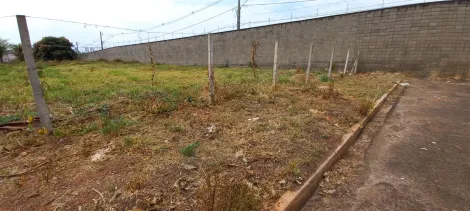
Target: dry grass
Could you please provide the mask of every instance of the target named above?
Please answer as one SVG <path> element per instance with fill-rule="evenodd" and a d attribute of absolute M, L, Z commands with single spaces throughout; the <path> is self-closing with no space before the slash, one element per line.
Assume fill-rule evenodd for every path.
<path fill-rule="evenodd" d="M 2 181 L 0 204 L 5 205 L 9 208 L 38 209 L 37 205 L 53 199 L 52 193 L 57 191 L 65 196 L 54 200 L 54 204 L 60 203 L 64 208 L 75 209 L 79 206 L 92 207 L 97 194 L 90 188 L 103 189 L 111 185 L 123 192 L 115 199 L 112 206 L 119 210 L 138 208 L 143 209 L 198 209 L 207 196 L 198 196 L 198 192 L 204 189 L 220 191 L 212 203 L 219 209 L 238 207 L 231 210 L 248 210 L 269 207 L 286 189 L 294 189 L 312 172 L 327 153 L 335 147 L 346 130 L 362 118 L 358 108 L 364 100 L 374 101 L 389 89 L 403 75 L 380 73 L 361 74 L 345 77 L 333 76 L 333 82 L 320 83 L 321 72 L 314 72 L 308 86 L 304 85 L 305 76 L 301 72 L 283 70 L 279 71 L 279 89 L 275 93 L 271 89 L 271 69 L 257 69 L 258 79 L 254 78 L 251 68 L 215 68 L 217 106 L 209 105 L 206 69 L 199 67 L 184 67 L 157 65 L 155 79 L 156 86 L 152 86 L 152 71 L 148 65 L 117 62 L 72 62 L 41 64 L 48 85 L 47 100 L 56 119 L 54 126 L 58 132 L 51 142 L 41 140 L 41 136 L 29 131 L 1 134 L 4 138 L 0 143 L 3 150 L 0 155 L 0 168 L 2 172 L 15 173 L 29 166 L 34 166 L 45 157 L 56 161 L 48 173 L 49 183 L 36 176 L 47 169 L 42 168 L 25 176 L 24 180 L 13 178 Z M 15 67 L 0 66 L 0 88 L 1 118 L 4 122 L 24 118 L 33 113 L 34 106 L 30 89 L 23 81 L 23 73 Z M 220 181 L 217 186 L 208 185 L 206 172 L 214 166 L 218 166 Z M 92 163 L 89 158 L 101 148 L 108 149 L 104 160 Z M 17 201 L 32 188 L 41 192 L 40 196 Z M 325 94 L 319 86 L 327 86 Z M 183 151 L 195 143 L 199 145 Z M 68 190 L 76 195 L 64 194 Z M 28 144 L 33 139 L 34 145 Z"/>

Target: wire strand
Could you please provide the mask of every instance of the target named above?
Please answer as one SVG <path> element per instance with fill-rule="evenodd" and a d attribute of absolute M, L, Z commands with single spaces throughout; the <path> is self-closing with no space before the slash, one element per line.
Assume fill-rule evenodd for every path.
<path fill-rule="evenodd" d="M 253 6 L 257 6 L 272 5 L 287 4 L 298 3 L 305 2 L 318 1 L 316 0 L 299 0 L 301 1 L 296 1 L 284 2 L 280 2 L 268 3 L 254 4 L 244 5 L 248 7 Z"/>

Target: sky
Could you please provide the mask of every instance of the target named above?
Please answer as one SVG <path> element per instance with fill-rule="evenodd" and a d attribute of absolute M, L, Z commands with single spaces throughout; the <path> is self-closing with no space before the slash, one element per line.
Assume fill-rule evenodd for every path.
<path fill-rule="evenodd" d="M 219 0 L 136 0 L 128 1 L 116 0 L 112 1 L 84 0 L 72 3 L 61 0 L 16 0 L 2 2 L 2 8 L 9 8 L 5 10 L 0 10 L 0 38 L 7 39 L 13 44 L 21 42 L 15 17 L 3 17 L 13 15 L 26 15 L 29 30 L 32 44 L 45 36 L 64 36 L 82 49 L 86 47 L 98 48 L 100 44 L 100 32 L 103 33 L 104 48 L 115 46 L 167 39 L 177 38 L 220 31 L 227 31 L 236 29 L 236 12 L 233 8 L 237 6 L 237 0 L 224 0 L 200 12 L 192 13 Z M 247 0 L 240 0 L 244 5 L 241 10 L 241 18 L 242 28 L 246 28 L 291 21 L 306 19 L 315 18 L 317 14 L 324 16 L 361 10 L 370 10 L 378 8 L 434 1 L 438 0 Z M 87 23 L 87 24 L 78 24 L 34 18 L 32 17 L 40 17 Z M 136 31 L 113 29 L 106 27 L 97 27 L 90 24 L 94 24 L 131 29 Z M 191 15 L 179 21 L 162 25 L 189 14 Z M 271 4 L 294 1 L 304 1 L 286 4 Z M 213 17 L 222 13 L 222 16 Z M 212 20 L 204 21 L 212 17 Z"/>

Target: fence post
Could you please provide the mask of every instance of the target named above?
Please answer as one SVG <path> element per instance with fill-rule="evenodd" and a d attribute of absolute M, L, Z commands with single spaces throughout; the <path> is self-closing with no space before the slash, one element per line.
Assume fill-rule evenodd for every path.
<path fill-rule="evenodd" d="M 214 80 L 213 63 L 213 46 L 212 46 L 210 34 L 208 34 L 208 69 L 209 87 L 211 102 L 211 104 L 214 105 L 215 103 L 215 84 Z"/>
<path fill-rule="evenodd" d="M 333 61 L 334 57 L 335 47 L 333 47 L 331 56 L 329 68 L 328 73 L 328 77 L 330 80 L 331 74 Z"/>
<path fill-rule="evenodd" d="M 306 79 L 305 84 L 308 84 L 309 75 L 311 67 L 311 65 L 312 53 L 314 45 L 315 44 L 311 43 L 309 55 L 308 64 L 306 74 Z"/>
<path fill-rule="evenodd" d="M 27 25 L 26 17 L 23 15 L 17 15 L 17 21 L 20 35 L 22 44 L 25 61 L 27 65 L 28 74 L 32 89 L 34 98 L 39 115 L 42 127 L 46 128 L 49 135 L 53 132 L 52 122 L 49 115 L 49 111 L 48 107 L 44 98 L 43 91 L 40 82 L 39 77 L 33 55 L 33 52 L 29 35 L 29 31 Z"/>
<path fill-rule="evenodd" d="M 350 51 L 350 49 L 348 49 L 347 56 L 346 60 L 343 74 L 346 74 L 347 70 L 348 62 Z"/>
<path fill-rule="evenodd" d="M 357 69 L 358 62 L 360 51 L 358 51 L 355 61 L 352 68 L 350 72 L 350 76 L 351 75 L 354 73 L 356 73 Z"/>
<path fill-rule="evenodd" d="M 275 42 L 274 57 L 273 74 L 273 87 L 274 91 L 276 89 L 277 77 L 277 73 L 278 57 L 278 41 Z"/>

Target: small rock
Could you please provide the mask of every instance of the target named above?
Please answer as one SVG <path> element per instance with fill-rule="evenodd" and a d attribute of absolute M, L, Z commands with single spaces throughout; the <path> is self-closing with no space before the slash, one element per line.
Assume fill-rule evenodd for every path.
<path fill-rule="evenodd" d="M 432 142 L 432 144 L 436 144 L 436 142 Z"/>
<path fill-rule="evenodd" d="M 333 189 L 331 190 L 325 190 L 323 191 L 327 194 L 332 194 L 336 192 L 337 191 Z"/>
<path fill-rule="evenodd" d="M 235 155 L 236 158 L 239 158 L 244 156 L 244 154 L 243 150 L 240 150 L 236 152 Z"/>
<path fill-rule="evenodd" d="M 284 179 L 280 181 L 279 180 L 279 184 L 283 185 L 287 183 L 285 179 Z"/>
<path fill-rule="evenodd" d="M 21 156 L 23 157 L 27 155 L 28 154 L 25 150 L 24 152 L 21 152 L 20 155 Z"/>
<path fill-rule="evenodd" d="M 216 126 L 213 124 L 212 123 L 210 127 L 207 127 L 207 132 L 210 133 L 214 133 L 216 130 Z"/>
<path fill-rule="evenodd" d="M 246 166 L 248 164 L 248 160 L 245 158 L 243 158 L 243 162 L 245 163 Z"/>
<path fill-rule="evenodd" d="M 407 87 L 411 84 L 407 83 L 400 83 L 400 86 L 405 87 Z"/>
<path fill-rule="evenodd" d="M 429 149 L 425 148 L 419 148 L 422 150 L 427 151 Z"/>
<path fill-rule="evenodd" d="M 256 118 L 251 118 L 247 120 L 249 121 L 256 121 L 260 119 L 259 117 L 254 117 Z"/>
<path fill-rule="evenodd" d="M 318 86 L 317 89 L 322 90 L 327 90 L 330 88 L 327 86 Z"/>
<path fill-rule="evenodd" d="M 107 149 L 101 149 L 96 151 L 96 153 L 91 156 L 91 160 L 92 162 L 96 162 L 105 160 L 105 155 L 109 150 L 109 148 L 105 148 Z"/>
<path fill-rule="evenodd" d="M 193 165 L 188 164 L 184 164 L 183 167 L 184 169 L 189 170 L 193 170 L 197 169 L 197 167 Z"/>

